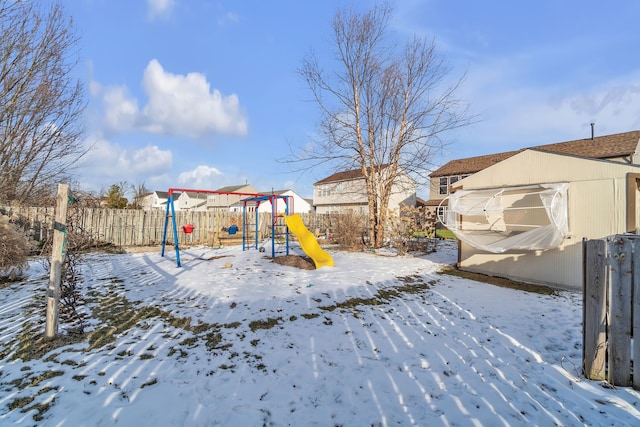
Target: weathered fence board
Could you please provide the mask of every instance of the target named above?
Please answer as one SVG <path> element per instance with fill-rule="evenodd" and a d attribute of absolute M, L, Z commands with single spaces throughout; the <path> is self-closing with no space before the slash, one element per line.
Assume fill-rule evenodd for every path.
<path fill-rule="evenodd" d="M 583 369 L 587 377 L 596 380 L 606 380 L 606 347 L 607 343 L 606 330 L 606 294 L 607 290 L 606 281 L 606 242 L 602 240 L 590 240 L 585 242 L 585 287 L 583 295 L 583 341 Z"/>
<path fill-rule="evenodd" d="M 640 236 L 632 235 L 616 235 L 601 241 L 594 240 L 585 242 L 584 268 L 585 276 L 583 316 L 584 320 L 583 331 L 584 344 L 583 353 L 583 365 L 585 376 L 590 379 L 599 380 L 605 379 L 614 386 L 632 386 L 640 390 L 640 322 Z"/>
<path fill-rule="evenodd" d="M 68 214 L 74 217 L 68 221 L 97 242 L 109 243 L 119 246 L 136 246 L 157 245 L 162 242 L 166 212 L 162 210 L 130 210 L 80 207 L 74 209 L 72 204 Z M 219 244 L 221 236 L 226 242 L 230 242 L 230 237 L 225 230 L 232 225 L 237 225 L 241 231 L 243 213 L 218 210 L 216 211 L 176 211 L 175 215 L 179 244 Z M 54 213 L 54 208 L 4 208 L 28 220 L 33 235 L 39 240 L 45 239 L 50 231 Z M 301 214 L 303 221 L 312 232 L 325 233 L 331 226 L 327 215 L 308 214 Z M 271 213 L 259 213 L 258 229 L 260 238 L 271 237 Z M 167 244 L 174 244 L 172 219 L 168 217 Z M 187 224 L 194 224 L 193 232 L 189 234 L 184 232 L 182 227 Z M 248 213 L 250 223 L 255 224 L 255 213 Z M 255 233 L 255 226 L 250 232 Z"/>
<path fill-rule="evenodd" d="M 614 238 L 608 242 L 608 262 L 610 270 L 609 295 L 609 308 L 610 316 L 608 337 L 609 347 L 609 370 L 608 381 L 612 384 L 626 386 L 630 385 L 631 365 L 630 354 L 631 336 L 631 314 L 632 266 L 633 250 L 631 240 L 624 238 Z"/>

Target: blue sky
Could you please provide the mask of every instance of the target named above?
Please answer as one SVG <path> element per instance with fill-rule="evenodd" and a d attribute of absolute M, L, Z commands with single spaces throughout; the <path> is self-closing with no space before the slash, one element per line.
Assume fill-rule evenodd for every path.
<path fill-rule="evenodd" d="M 315 131 L 319 115 L 305 84 L 297 72 L 305 55 L 312 51 L 331 69 L 330 23 L 338 7 L 355 6 L 359 8 L 370 6 L 374 1 L 226 0 L 75 0 L 64 3 L 80 37 L 79 62 L 74 71 L 85 83 L 88 96 L 85 143 L 92 147 L 79 170 L 78 182 L 85 188 L 99 190 L 124 180 L 160 191 L 172 187 L 211 189 L 248 182 L 262 191 L 291 188 L 304 197 L 312 197 L 312 183 L 333 172 L 320 167 L 304 174 L 292 173 L 277 160 L 288 155 L 290 145 L 303 145 Z M 590 123 L 594 121 L 597 136 L 640 129 L 640 32 L 637 27 L 640 2 L 629 0 L 606 2 L 591 0 L 539 1 L 401 0 L 391 3 L 394 9 L 392 27 L 401 41 L 417 35 L 435 38 L 439 50 L 446 55 L 454 78 L 467 74 L 458 94 L 482 120 L 473 125 L 444 136 L 450 143 L 437 162 L 441 164 L 452 159 L 511 150 L 529 146 L 590 137 Z M 418 196 L 428 198 L 428 189 L 420 188 Z"/>

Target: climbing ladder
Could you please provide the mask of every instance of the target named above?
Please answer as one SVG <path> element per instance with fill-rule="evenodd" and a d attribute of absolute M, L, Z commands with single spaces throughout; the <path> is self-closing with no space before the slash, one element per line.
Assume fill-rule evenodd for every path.
<path fill-rule="evenodd" d="M 263 250 L 259 241 L 260 234 L 259 209 L 260 204 L 267 201 L 271 202 L 270 228 L 271 226 L 271 254 L 273 259 L 277 253 L 284 253 L 289 256 L 289 231 L 284 220 L 283 215 L 289 215 L 293 210 L 293 200 L 291 196 L 284 196 L 273 194 L 270 195 L 260 196 L 243 199 L 243 251 L 253 248 Z M 284 213 L 278 211 L 278 200 L 284 200 Z M 283 250 L 277 251 L 281 246 L 284 246 Z M 251 213 L 252 207 L 255 207 Z"/>

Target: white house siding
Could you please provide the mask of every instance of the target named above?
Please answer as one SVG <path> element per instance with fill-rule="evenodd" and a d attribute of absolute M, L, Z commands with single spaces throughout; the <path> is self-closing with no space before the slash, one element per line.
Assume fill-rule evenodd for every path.
<path fill-rule="evenodd" d="M 627 231 L 627 174 L 640 173 L 640 167 L 617 162 L 588 159 L 531 150 L 527 150 L 473 175 L 455 184 L 467 190 L 509 187 L 545 183 L 568 182 L 568 210 L 570 238 L 564 240 L 560 247 L 551 250 L 496 254 L 482 251 L 461 243 L 459 265 L 460 269 L 532 283 L 548 284 L 560 288 L 581 289 L 583 277 L 582 258 L 582 238 L 597 239 Z"/>
<path fill-rule="evenodd" d="M 291 198 L 289 201 L 289 213 L 307 213 L 311 211 L 311 206 L 307 201 L 292 190 L 285 191 L 277 192 L 277 195 L 282 196 L 290 196 Z M 272 212 L 271 203 L 267 201 L 262 203 L 258 209 L 259 212 Z M 282 199 L 278 199 L 277 204 L 277 210 L 280 214 L 285 212 L 285 201 Z"/>
<path fill-rule="evenodd" d="M 314 194 L 313 201 L 318 214 L 351 212 L 360 213 L 368 213 L 368 201 L 364 177 L 352 180 L 336 181 L 314 185 Z M 398 175 L 398 183 L 393 185 L 391 198 L 388 205 L 390 209 L 399 210 L 400 204 L 406 204 L 411 206 L 415 206 L 417 185 L 411 177 L 405 174 Z"/>
<path fill-rule="evenodd" d="M 188 210 L 203 211 L 207 210 L 206 204 L 207 200 L 207 196 L 205 193 L 189 192 L 184 191 L 174 201 L 174 210 L 179 211 Z"/>

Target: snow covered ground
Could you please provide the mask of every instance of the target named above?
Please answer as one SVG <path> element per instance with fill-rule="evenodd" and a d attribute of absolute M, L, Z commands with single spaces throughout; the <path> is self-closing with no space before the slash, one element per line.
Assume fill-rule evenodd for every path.
<path fill-rule="evenodd" d="M 243 251 L 238 246 L 219 249 L 199 247 L 181 251 L 182 268 L 176 268 L 175 252 L 89 256 L 83 270 L 90 336 L 84 341 L 55 349 L 34 360 L 15 359 L 24 342 L 43 332 L 44 300 L 47 278 L 39 263 L 33 263 L 27 281 L 0 289 L 0 425 L 93 426 L 363 426 L 376 425 L 467 426 L 640 425 L 640 393 L 629 388 L 609 388 L 581 377 L 581 295 L 568 292 L 544 295 L 502 288 L 438 273 L 444 265 L 455 262 L 455 248 L 449 243 L 432 255 L 399 257 L 332 251 L 336 267 L 309 271 L 276 264 L 257 251 Z"/>

